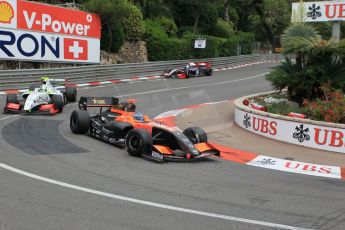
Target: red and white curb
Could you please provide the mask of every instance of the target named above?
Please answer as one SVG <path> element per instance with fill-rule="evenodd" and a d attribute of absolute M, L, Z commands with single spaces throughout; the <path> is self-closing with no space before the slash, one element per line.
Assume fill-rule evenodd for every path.
<path fill-rule="evenodd" d="M 124 79 L 119 79 L 102 81 L 98 81 L 83 83 L 75 84 L 73 85 L 80 88 L 83 87 L 91 87 L 105 85 L 111 84 L 130 83 L 138 81 L 156 80 L 159 79 L 163 78 L 163 77 L 156 75 L 154 76 L 133 77 L 132 78 Z M 215 72 L 229 70 L 246 67 L 249 66 L 258 64 L 271 63 L 280 62 L 280 60 L 274 60 L 270 61 L 263 61 L 244 64 L 222 68 L 220 68 L 214 69 Z M 10 89 L 8 90 L 0 91 L 0 95 L 12 94 L 16 94 L 28 91 L 28 89 Z"/>
<path fill-rule="evenodd" d="M 253 153 L 240 150 L 225 146 L 220 145 L 215 143 L 211 143 L 221 151 L 221 158 L 225 160 L 248 165 L 253 166 L 269 169 L 293 173 L 314 176 L 322 177 L 345 180 L 345 167 L 334 166 L 315 164 L 308 163 L 296 161 L 287 160 L 263 155 L 258 155 Z M 158 115 L 154 119 L 168 126 L 176 127 L 175 119 L 177 115 L 190 109 L 197 108 L 204 106 L 221 103 L 225 101 L 217 102 L 207 103 L 185 107 L 180 109 L 171 110 Z"/>
<path fill-rule="evenodd" d="M 98 81 L 85 83 L 73 84 L 72 85 L 77 87 L 79 88 L 83 87 L 98 86 L 110 84 L 116 84 L 133 82 L 138 81 L 155 80 L 161 78 L 161 76 L 148 76 L 144 77 L 135 77 L 127 79 L 119 79 L 103 81 Z M 11 90 L 0 91 L 0 95 L 12 94 L 16 94 L 28 91 L 28 89 L 19 89 L 21 90 L 15 89 L 9 89 Z M 55 87 L 58 88 L 64 88 L 62 87 Z"/>

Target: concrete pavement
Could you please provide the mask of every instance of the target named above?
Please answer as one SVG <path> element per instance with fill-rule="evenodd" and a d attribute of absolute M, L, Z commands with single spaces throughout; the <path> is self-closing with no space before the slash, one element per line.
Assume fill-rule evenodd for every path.
<path fill-rule="evenodd" d="M 205 129 L 208 134 L 210 140 L 216 143 L 233 148 L 242 150 L 258 154 L 290 160 L 318 164 L 345 167 L 345 156 L 344 154 L 320 150 L 294 145 L 274 140 L 258 135 L 252 133 L 241 128 L 234 123 L 234 107 L 233 100 L 230 101 L 196 108 L 185 111 L 176 117 L 176 125 L 182 129 L 192 126 L 199 126 Z"/>

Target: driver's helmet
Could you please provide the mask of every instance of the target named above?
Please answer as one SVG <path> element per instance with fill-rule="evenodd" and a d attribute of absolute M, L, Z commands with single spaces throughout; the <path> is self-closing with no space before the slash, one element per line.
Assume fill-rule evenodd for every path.
<path fill-rule="evenodd" d="M 47 91 L 49 87 L 48 86 L 48 85 L 46 81 L 42 81 L 41 90 L 46 91 Z"/>
<path fill-rule="evenodd" d="M 134 119 L 138 121 L 143 122 L 145 121 L 144 117 L 140 112 L 136 112 L 136 114 L 135 112 L 133 116 L 134 118 Z"/>

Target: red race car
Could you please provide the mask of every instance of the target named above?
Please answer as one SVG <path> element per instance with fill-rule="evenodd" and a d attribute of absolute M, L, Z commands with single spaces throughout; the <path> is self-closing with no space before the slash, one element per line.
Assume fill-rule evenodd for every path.
<path fill-rule="evenodd" d="M 171 78 L 176 78 L 183 79 L 193 77 L 208 76 L 212 76 L 213 72 L 211 65 L 209 62 L 191 62 L 186 65 L 183 69 L 171 69 L 167 70 L 161 75 L 162 77 Z"/>

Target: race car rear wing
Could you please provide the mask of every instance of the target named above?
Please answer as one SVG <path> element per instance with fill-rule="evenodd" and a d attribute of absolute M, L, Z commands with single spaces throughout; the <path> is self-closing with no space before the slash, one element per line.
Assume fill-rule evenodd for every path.
<path fill-rule="evenodd" d="M 195 64 L 199 66 L 199 67 L 203 67 L 210 68 L 211 67 L 211 63 L 209 62 L 196 62 Z"/>
<path fill-rule="evenodd" d="M 82 110 L 87 110 L 88 107 L 111 107 L 116 105 L 119 103 L 119 99 L 114 97 L 81 97 L 79 101 L 79 109 Z"/>
<path fill-rule="evenodd" d="M 41 77 L 41 82 L 46 80 L 52 83 L 54 83 L 54 87 L 57 89 L 59 89 L 63 94 L 65 91 L 67 86 L 68 87 L 75 87 L 75 84 L 71 83 L 70 82 L 68 78 L 55 78 L 45 77 Z"/>

